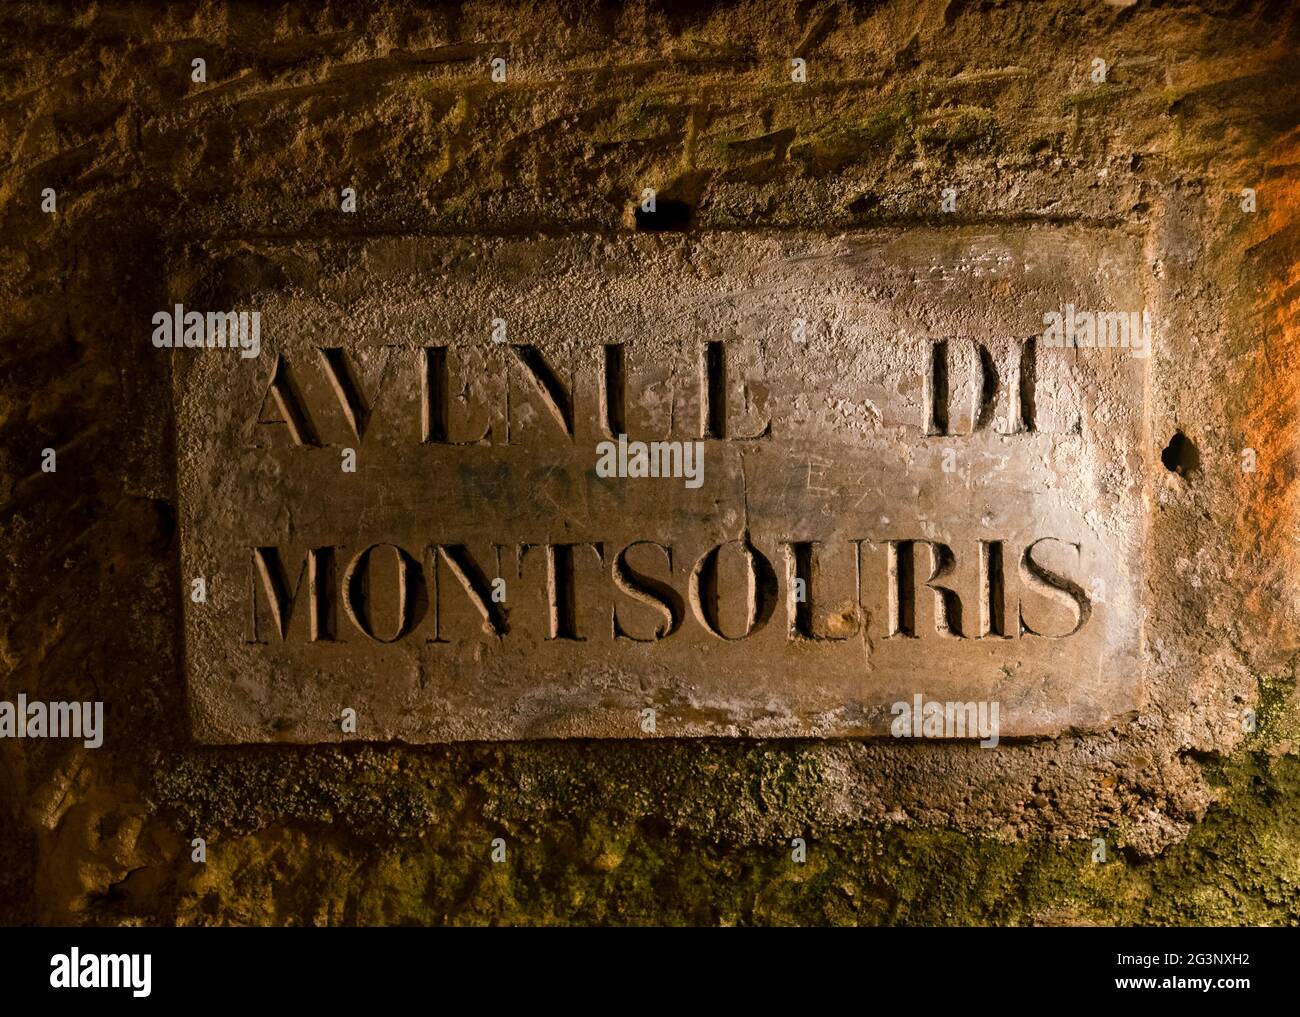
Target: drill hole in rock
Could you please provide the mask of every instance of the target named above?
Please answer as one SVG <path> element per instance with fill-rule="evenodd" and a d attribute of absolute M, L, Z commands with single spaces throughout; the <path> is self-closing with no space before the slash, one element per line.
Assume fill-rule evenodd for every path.
<path fill-rule="evenodd" d="M 1166 469 L 1185 477 L 1199 470 L 1200 464 L 1198 451 L 1194 443 L 1180 431 L 1176 431 L 1161 453 L 1161 460 Z"/>

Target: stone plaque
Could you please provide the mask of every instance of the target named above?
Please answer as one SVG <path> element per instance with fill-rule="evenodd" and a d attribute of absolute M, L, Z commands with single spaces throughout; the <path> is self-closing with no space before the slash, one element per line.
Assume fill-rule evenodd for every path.
<path fill-rule="evenodd" d="M 380 240 L 213 248 L 176 280 L 177 312 L 258 312 L 259 355 L 218 348 L 174 349 L 187 674 L 195 736 L 206 743 L 689 736 L 889 736 L 898 701 L 997 702 L 1002 738 L 1102 727 L 1141 702 L 1145 351 L 1140 344 L 1144 269 L 1137 240 L 1117 232 L 1045 227 L 1020 230 L 907 229 L 829 236 L 801 232 Z"/>

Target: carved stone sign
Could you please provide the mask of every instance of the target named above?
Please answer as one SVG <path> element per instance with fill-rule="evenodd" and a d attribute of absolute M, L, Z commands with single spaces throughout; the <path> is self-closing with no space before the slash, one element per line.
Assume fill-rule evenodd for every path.
<path fill-rule="evenodd" d="M 209 249 L 175 310 L 259 312 L 259 355 L 218 348 L 174 349 L 187 669 L 195 736 L 209 742 L 684 736 L 888 736 L 894 703 L 922 698 L 998 703 L 1002 738 L 1102 726 L 1141 701 L 1144 451 L 1143 267 L 1137 242 L 1117 233 L 1046 227 L 1021 230 L 914 229 L 827 236 L 804 233 L 397 239 Z M 204 578 L 205 598 L 188 596 L 193 579 Z"/>

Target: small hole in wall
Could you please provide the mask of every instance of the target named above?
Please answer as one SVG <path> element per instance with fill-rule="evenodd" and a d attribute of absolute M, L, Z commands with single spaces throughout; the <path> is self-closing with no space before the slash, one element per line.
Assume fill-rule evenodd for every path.
<path fill-rule="evenodd" d="M 645 211 L 638 205 L 635 210 L 635 222 L 637 231 L 683 231 L 689 228 L 691 219 L 692 207 L 687 203 L 670 199 L 657 198 L 654 212 Z"/>
<path fill-rule="evenodd" d="M 1198 451 L 1194 443 L 1181 432 L 1177 430 L 1161 453 L 1161 460 L 1166 469 L 1185 477 L 1199 470 L 1200 464 Z"/>

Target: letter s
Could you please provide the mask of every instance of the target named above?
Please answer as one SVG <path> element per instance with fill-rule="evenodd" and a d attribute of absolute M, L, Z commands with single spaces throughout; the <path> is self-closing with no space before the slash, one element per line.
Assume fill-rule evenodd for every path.
<path fill-rule="evenodd" d="M 1063 543 L 1079 552 L 1081 545 L 1049 537 L 1037 539 L 1026 548 L 1019 563 L 1020 578 L 1025 585 L 1036 592 L 1068 604 L 1075 614 L 1075 624 L 1069 632 L 1054 636 L 1036 631 L 1025 621 L 1022 602 L 1018 608 L 1021 634 L 1044 636 L 1048 638 L 1065 638 L 1078 632 L 1089 619 L 1092 609 L 1091 601 L 1083 589 L 1071 580 L 1051 571 L 1034 560 L 1033 551 L 1041 543 L 1052 541 Z"/>

